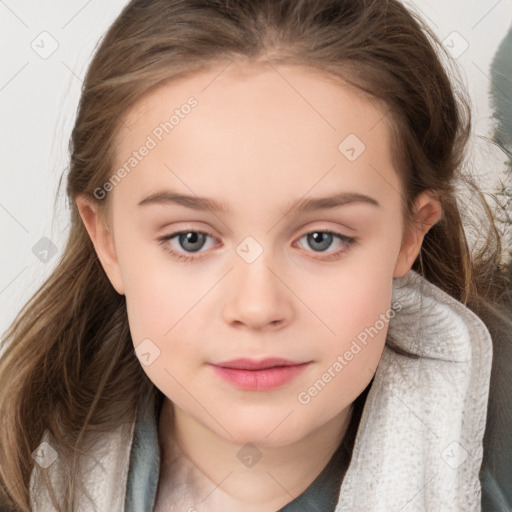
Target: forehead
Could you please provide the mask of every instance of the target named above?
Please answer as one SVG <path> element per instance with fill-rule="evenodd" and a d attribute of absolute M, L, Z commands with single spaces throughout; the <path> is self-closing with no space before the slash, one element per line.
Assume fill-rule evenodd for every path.
<path fill-rule="evenodd" d="M 116 145 L 116 166 L 124 165 L 135 151 L 151 139 L 153 148 L 137 164 L 137 172 L 131 172 L 128 181 L 134 189 L 150 191 L 165 182 L 201 191 L 201 184 L 208 180 L 208 190 L 216 189 L 219 196 L 226 196 L 222 191 L 247 189 L 263 195 L 265 187 L 283 188 L 298 197 L 317 184 L 325 191 L 342 178 L 349 188 L 365 175 L 372 176 L 367 192 L 376 191 L 387 181 L 396 181 L 391 164 L 388 122 L 385 105 L 373 101 L 359 90 L 339 79 L 319 74 L 316 70 L 297 66 L 264 64 L 252 65 L 232 62 L 170 81 L 151 91 L 128 112 L 124 120 L 128 128 L 121 128 Z"/>
<path fill-rule="evenodd" d="M 260 107 L 269 107 L 275 110 L 270 119 L 284 119 L 292 113 L 310 123 L 322 125 L 334 132 L 347 128 L 346 118 L 351 117 L 350 124 L 353 128 L 361 127 L 369 130 L 384 118 L 387 110 L 383 103 L 337 76 L 308 67 L 295 65 L 276 65 L 268 63 L 251 63 L 231 62 L 224 65 L 215 65 L 207 69 L 169 80 L 149 91 L 126 114 L 124 124 L 130 127 L 144 121 L 161 121 L 166 119 L 190 97 L 194 96 L 200 103 L 203 121 L 210 116 L 216 117 L 220 115 L 223 120 L 235 119 L 248 125 L 270 112 Z M 259 112 L 257 118 L 246 115 Z M 129 137 L 129 130 L 123 133 Z"/>

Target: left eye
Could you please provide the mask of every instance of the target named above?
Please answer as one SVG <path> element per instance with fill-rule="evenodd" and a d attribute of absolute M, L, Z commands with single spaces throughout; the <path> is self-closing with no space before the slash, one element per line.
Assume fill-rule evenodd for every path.
<path fill-rule="evenodd" d="M 342 250 L 330 255 L 330 256 L 334 256 L 338 255 L 345 250 L 349 245 L 355 241 L 355 239 L 342 234 L 327 230 L 323 231 L 320 230 L 314 231 L 304 234 L 299 240 L 306 238 L 307 242 L 311 246 L 316 248 L 315 252 L 324 252 L 332 243 L 335 238 L 338 238 L 342 243 Z"/>
<path fill-rule="evenodd" d="M 193 230 L 177 232 L 166 236 L 159 239 L 165 250 L 170 253 L 179 260 L 191 260 L 197 258 L 189 254 L 198 253 L 204 246 L 207 238 L 215 238 L 207 233 Z M 322 253 L 332 245 L 334 239 L 337 238 L 341 243 L 342 249 L 330 254 L 326 257 L 335 257 L 346 251 L 350 245 L 357 240 L 353 237 L 349 237 L 340 233 L 327 230 L 315 230 L 307 233 L 301 236 L 298 240 L 306 239 L 308 244 L 315 249 L 313 252 Z M 172 242 L 177 239 L 179 248 Z M 171 248 L 167 243 L 171 243 Z"/>

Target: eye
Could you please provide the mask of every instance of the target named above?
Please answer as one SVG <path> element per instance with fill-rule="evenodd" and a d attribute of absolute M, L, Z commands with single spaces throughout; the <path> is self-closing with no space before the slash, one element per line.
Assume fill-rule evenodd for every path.
<path fill-rule="evenodd" d="M 204 231 L 184 230 L 159 238 L 159 243 L 163 246 L 164 250 L 180 261 L 190 261 L 199 258 L 203 256 L 193 256 L 192 253 L 199 253 L 203 249 L 208 238 L 215 238 Z M 354 237 L 350 237 L 330 230 L 318 230 L 306 233 L 299 238 L 299 242 L 305 238 L 308 244 L 314 249 L 313 252 L 322 253 L 332 245 L 334 239 L 338 239 L 340 248 L 333 253 L 329 253 L 326 257 L 316 259 L 332 259 L 337 257 L 348 250 L 350 246 L 358 240 Z"/>
<path fill-rule="evenodd" d="M 299 240 L 299 241 L 305 238 L 309 246 L 315 248 L 314 252 L 322 253 L 332 245 L 333 241 L 337 238 L 340 242 L 339 249 L 333 253 L 329 253 L 326 258 L 322 257 L 321 259 L 332 259 L 339 256 L 348 250 L 350 246 L 356 242 L 356 238 L 347 236 L 330 230 L 317 230 L 304 234 Z"/>
<path fill-rule="evenodd" d="M 204 245 L 207 237 L 213 238 L 208 233 L 199 231 L 188 230 L 186 231 L 177 232 L 159 239 L 160 242 L 164 249 L 179 260 L 188 261 L 196 258 L 195 257 L 180 253 L 181 248 L 192 253 L 199 252 Z M 169 242 L 173 247 L 177 246 L 171 242 L 175 239 L 179 246 L 178 251 L 169 246 Z"/>

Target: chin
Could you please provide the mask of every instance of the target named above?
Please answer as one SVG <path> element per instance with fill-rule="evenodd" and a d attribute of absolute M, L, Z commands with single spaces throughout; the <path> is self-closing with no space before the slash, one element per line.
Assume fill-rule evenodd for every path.
<path fill-rule="evenodd" d="M 221 429 L 219 431 L 216 427 L 217 433 L 230 442 L 237 445 L 243 446 L 250 443 L 262 448 L 275 448 L 289 445 L 301 439 L 307 432 L 303 432 L 292 423 L 285 425 L 288 422 L 289 418 L 283 420 L 287 415 L 283 415 L 274 421 L 267 418 L 250 419 L 242 424 L 238 423 L 234 423 L 226 427 L 231 436 Z"/>

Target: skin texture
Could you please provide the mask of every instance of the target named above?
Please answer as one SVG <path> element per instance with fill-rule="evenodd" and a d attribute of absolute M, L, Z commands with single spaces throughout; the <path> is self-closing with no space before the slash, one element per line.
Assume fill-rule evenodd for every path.
<path fill-rule="evenodd" d="M 349 347 L 358 334 L 391 308 L 392 278 L 403 276 L 412 266 L 427 230 L 441 218 L 441 204 L 426 191 L 416 199 L 417 226 L 402 232 L 400 180 L 391 163 L 386 110 L 344 83 L 336 84 L 305 68 L 280 65 L 234 63 L 165 84 L 151 92 L 128 113 L 117 143 L 117 163 L 120 167 L 161 122 L 192 95 L 199 102 L 112 191 L 111 225 L 103 225 L 94 203 L 81 197 L 76 201 L 99 258 L 114 288 L 125 296 L 134 348 L 147 338 L 161 353 L 143 370 L 166 397 L 159 426 L 162 461 L 156 510 L 179 505 L 181 510 L 276 511 L 305 490 L 326 465 L 344 435 L 353 402 L 371 380 L 381 356 L 388 324 L 307 404 L 299 403 L 298 394 L 309 389 Z M 216 376 L 209 364 L 241 357 L 261 358 L 272 356 L 310 363 L 304 372 L 280 388 L 266 391 L 243 391 Z M 164 188 L 225 202 L 230 213 L 194 210 L 175 204 L 137 205 L 143 198 Z M 328 196 L 338 191 L 366 194 L 379 202 L 379 207 L 359 202 L 301 214 L 288 212 L 288 204 L 295 199 Z M 208 232 L 204 244 L 180 245 L 178 236 L 161 244 L 158 239 L 182 230 Z M 352 162 L 337 147 L 350 134 L 355 134 L 367 148 Z M 335 236 L 323 246 L 304 235 L 327 230 L 357 239 L 351 246 Z M 249 468 L 236 455 L 246 443 L 254 443 L 262 457 Z M 263 250 L 250 264 L 236 251 L 247 236 L 253 238 L 248 251 Z M 166 247 L 196 259 L 181 262 L 166 251 Z M 343 254 L 329 260 L 328 256 L 344 248 Z"/>

